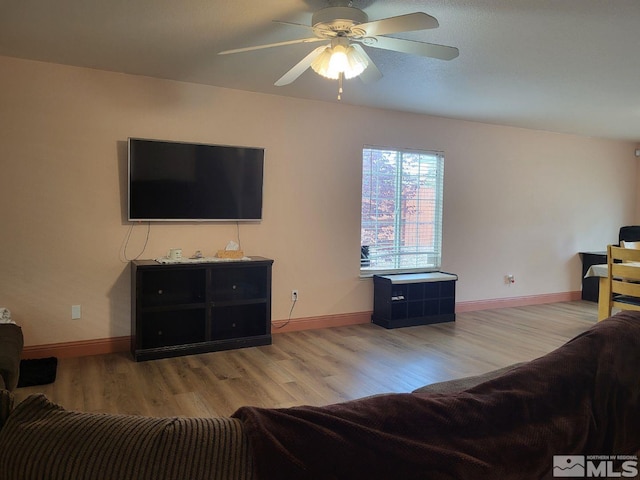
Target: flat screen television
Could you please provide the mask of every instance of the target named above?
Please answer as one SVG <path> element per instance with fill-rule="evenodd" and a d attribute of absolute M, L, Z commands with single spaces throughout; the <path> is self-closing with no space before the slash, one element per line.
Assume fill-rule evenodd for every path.
<path fill-rule="evenodd" d="M 133 221 L 258 221 L 262 219 L 264 148 L 258 148 L 186 143 L 135 138 L 128 138 L 128 220 Z"/>

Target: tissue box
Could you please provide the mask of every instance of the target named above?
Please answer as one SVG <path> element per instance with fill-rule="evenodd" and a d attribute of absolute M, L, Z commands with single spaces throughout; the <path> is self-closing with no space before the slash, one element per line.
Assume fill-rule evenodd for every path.
<path fill-rule="evenodd" d="M 216 256 L 219 258 L 227 258 L 236 259 L 243 258 L 244 254 L 242 250 L 218 250 Z"/>

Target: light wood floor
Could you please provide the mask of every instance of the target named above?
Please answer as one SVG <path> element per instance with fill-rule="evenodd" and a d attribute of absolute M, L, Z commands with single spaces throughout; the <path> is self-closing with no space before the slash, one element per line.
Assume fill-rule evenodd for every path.
<path fill-rule="evenodd" d="M 54 402 L 72 410 L 163 416 L 227 416 L 243 405 L 282 407 L 304 404 L 323 405 L 384 392 L 407 392 L 429 383 L 481 373 L 517 362 L 533 359 L 549 352 L 596 323 L 597 304 L 579 301 L 543 305 L 459 313 L 456 322 L 389 330 L 370 324 L 309 331 L 274 334 L 273 345 L 136 363 L 125 353 L 59 360 L 57 378 L 54 384 L 16 389 L 16 402 L 33 393 L 43 393 Z"/>

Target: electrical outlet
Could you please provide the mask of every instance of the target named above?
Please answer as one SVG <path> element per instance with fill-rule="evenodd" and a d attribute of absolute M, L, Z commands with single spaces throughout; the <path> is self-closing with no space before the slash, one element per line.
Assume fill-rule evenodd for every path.
<path fill-rule="evenodd" d="M 72 305 L 71 310 L 71 318 L 74 319 L 80 319 L 81 317 L 81 305 Z"/>
<path fill-rule="evenodd" d="M 510 274 L 506 274 L 508 275 L 505 275 L 505 284 L 510 285 L 515 283 L 515 279 L 514 275 Z"/>
<path fill-rule="evenodd" d="M 295 289 L 291 291 L 291 299 L 294 303 L 295 302 L 298 300 L 298 290 L 295 290 Z"/>

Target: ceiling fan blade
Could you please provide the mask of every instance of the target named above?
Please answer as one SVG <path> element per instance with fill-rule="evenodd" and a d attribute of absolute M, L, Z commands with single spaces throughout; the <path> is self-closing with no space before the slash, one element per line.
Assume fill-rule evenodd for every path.
<path fill-rule="evenodd" d="M 276 23 L 290 26 L 299 27 L 310 31 L 314 31 L 312 27 L 308 25 L 285 21 L 277 20 L 273 20 L 274 23 Z"/>
<path fill-rule="evenodd" d="M 247 47 L 229 50 L 223 51 L 218 53 L 218 55 L 222 55 L 239 53 L 269 48 L 290 45 L 304 43 L 310 43 L 322 41 L 326 41 L 327 40 L 315 37 L 313 38 L 307 38 L 294 40 L 275 43 L 256 46 Z"/>
<path fill-rule="evenodd" d="M 365 45 L 371 47 L 428 57 L 444 60 L 450 60 L 459 56 L 459 50 L 455 47 L 441 45 L 415 41 L 380 36 L 372 39 L 366 39 Z"/>
<path fill-rule="evenodd" d="M 274 86 L 282 86 L 290 84 L 294 81 L 308 69 L 311 65 L 313 61 L 317 57 L 321 54 L 326 47 L 326 44 L 315 49 L 305 57 L 297 64 L 286 73 L 277 81 L 275 82 Z"/>
<path fill-rule="evenodd" d="M 369 56 L 359 43 L 352 43 L 353 46 L 368 62 L 367 66 L 363 72 L 359 77 L 365 84 L 372 83 L 382 78 L 382 74 Z"/>
<path fill-rule="evenodd" d="M 384 35 L 401 32 L 437 28 L 439 25 L 437 19 L 423 12 L 416 12 L 414 13 L 378 20 L 357 25 L 357 27 L 365 30 L 368 36 Z"/>

